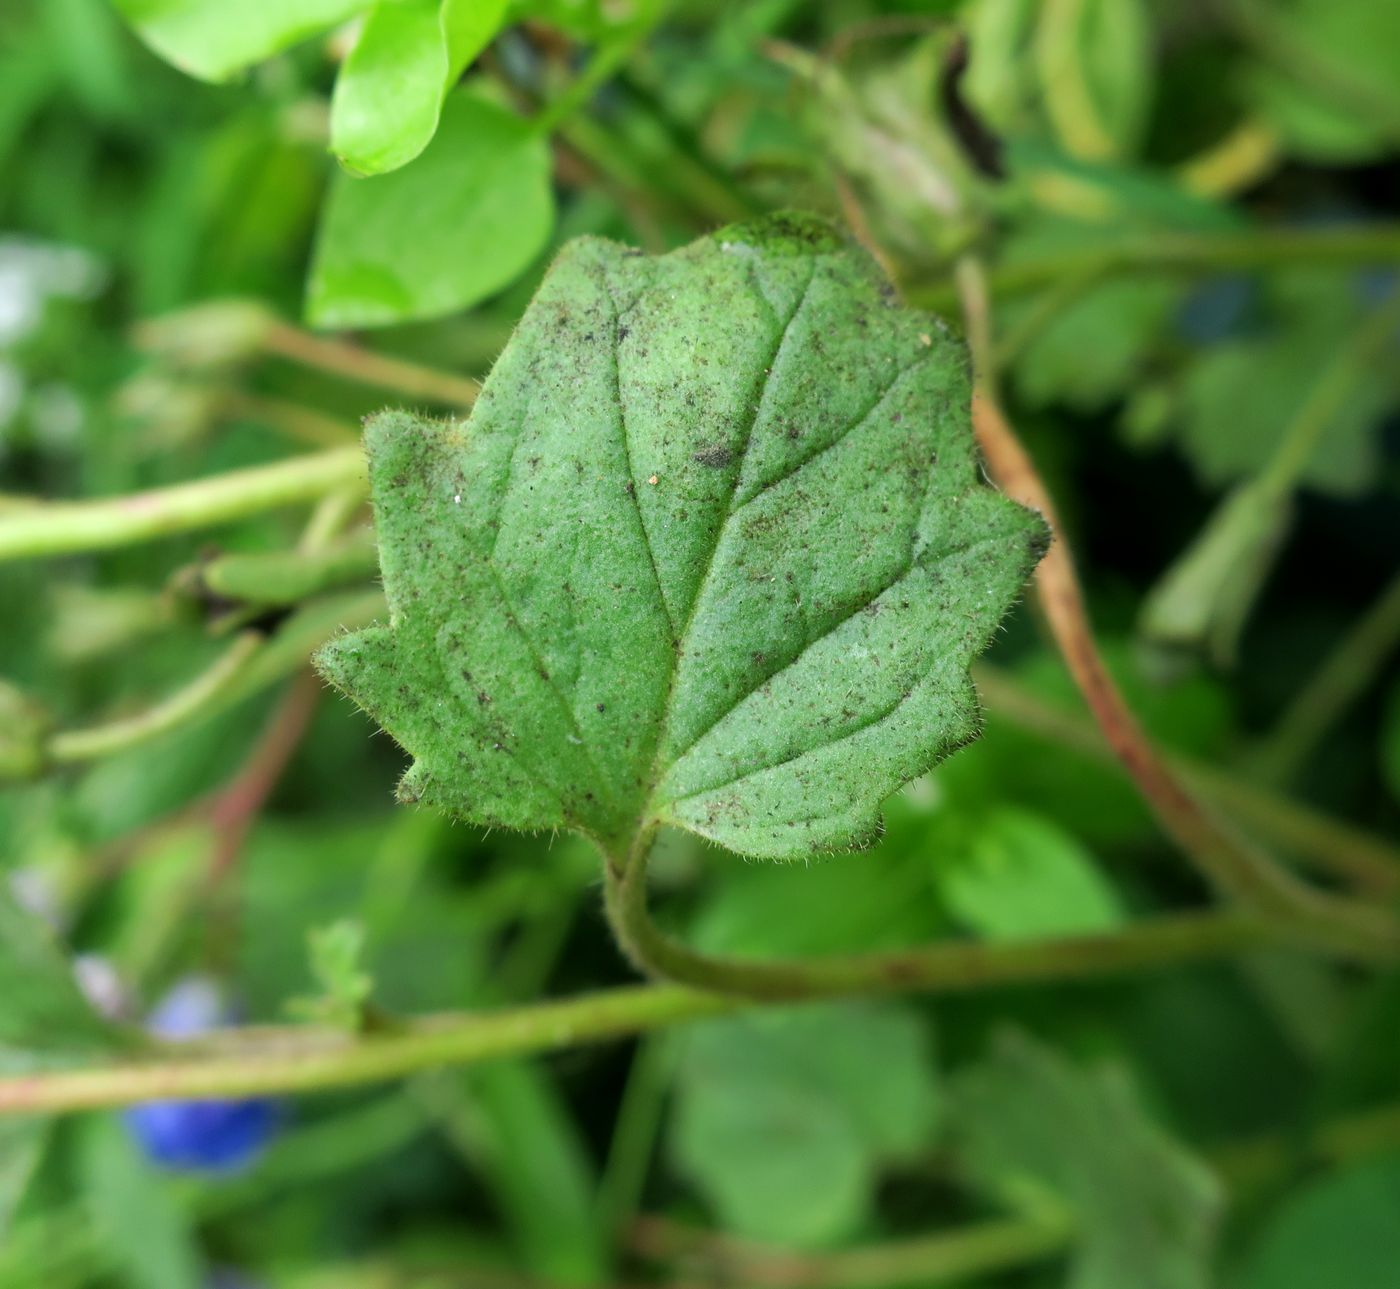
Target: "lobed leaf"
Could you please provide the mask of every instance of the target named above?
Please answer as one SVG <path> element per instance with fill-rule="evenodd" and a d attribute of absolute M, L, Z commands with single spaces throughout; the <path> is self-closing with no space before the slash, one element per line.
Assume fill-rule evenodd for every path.
<path fill-rule="evenodd" d="M 869 261 L 813 218 L 779 216 L 722 231 L 658 259 L 597 239 L 578 239 L 563 250 L 490 377 L 468 425 L 436 423 L 398 412 L 374 419 L 366 435 L 390 623 L 333 641 L 317 657 L 323 673 L 370 712 L 415 758 L 399 793 L 478 822 L 520 829 L 571 827 L 615 851 L 640 828 L 663 822 L 691 830 L 744 853 L 785 858 L 861 842 L 875 831 L 882 799 L 977 732 L 977 702 L 967 671 L 1046 544 L 1044 523 L 981 483 L 970 430 L 965 352 L 936 319 L 899 308 Z"/>
<path fill-rule="evenodd" d="M 753 1238 L 798 1245 L 821 1245 L 851 1234 L 868 1217 L 877 1180 L 887 1164 L 914 1157 L 931 1140 L 942 1107 L 930 1033 L 918 1014 L 895 1003 L 847 1002 L 722 1019 L 699 1025 L 684 1035 L 671 1144 L 674 1165 L 708 1202 L 724 1229 Z"/>
<path fill-rule="evenodd" d="M 956 1126 L 957 1152 L 970 1179 L 1005 1198 L 1031 1206 L 1067 1207 L 1079 1223 L 1079 1239 L 1066 1284 L 1068 1289 L 1207 1289 L 1223 1196 L 1218 1181 L 1192 1154 L 1162 1131 L 1148 1116 L 1122 1068 L 1080 1069 L 1027 1035 L 1009 1031 L 1000 1035 L 989 1057 L 957 1080 L 949 1113 Z"/>

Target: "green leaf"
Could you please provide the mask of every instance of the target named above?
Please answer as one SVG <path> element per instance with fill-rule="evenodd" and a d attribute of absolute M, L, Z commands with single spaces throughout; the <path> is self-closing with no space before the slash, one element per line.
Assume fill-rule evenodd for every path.
<path fill-rule="evenodd" d="M 1145 644 L 1168 655 L 1203 652 L 1220 668 L 1234 665 L 1239 640 L 1255 602 L 1273 570 L 1275 559 L 1292 526 L 1292 495 L 1263 481 L 1252 481 L 1237 488 L 1224 499 L 1182 555 L 1167 569 L 1144 602 L 1139 630 Z"/>
<path fill-rule="evenodd" d="M 900 797 L 886 803 L 887 829 L 881 843 L 854 863 L 839 855 L 800 866 L 736 864 L 722 866 L 705 885 L 704 900 L 692 925 L 690 938 L 699 947 L 710 953 L 787 957 L 908 948 L 922 945 L 948 930 L 930 880 L 930 865 L 921 830 L 909 841 L 891 833 L 889 815 L 902 807 Z M 773 917 L 775 907 L 783 910 L 782 918 Z"/>
<path fill-rule="evenodd" d="M 238 4 L 222 0 L 113 0 L 117 8 L 148 45 L 163 58 L 190 75 L 218 82 L 277 52 L 325 30 L 368 8 L 371 0 L 239 0 Z"/>
<path fill-rule="evenodd" d="M 363 968 L 365 933 L 362 923 L 349 919 L 343 919 L 325 927 L 312 929 L 307 936 L 312 975 L 321 991 L 316 997 L 290 999 L 289 1007 L 294 1014 L 350 1030 L 358 1029 L 363 1023 L 374 986 L 373 976 Z"/>
<path fill-rule="evenodd" d="M 117 1032 L 92 1010 L 76 984 L 71 965 L 41 920 L 18 904 L 6 881 L 0 878 L 0 1067 L 21 1068 L 88 1051 L 108 1049 L 118 1045 Z"/>
<path fill-rule="evenodd" d="M 333 641 L 317 657 L 322 672 L 369 711 L 416 758 L 399 793 L 478 822 L 522 829 L 569 827 L 614 848 L 654 822 L 684 827 L 744 853 L 781 857 L 861 842 L 876 830 L 880 800 L 975 734 L 978 709 L 967 671 L 1045 545 L 1045 525 L 980 482 L 969 428 L 964 353 L 936 320 L 897 308 L 871 265 L 816 220 L 783 216 L 726 230 L 657 259 L 597 239 L 579 239 L 563 251 L 493 372 L 466 427 L 389 413 L 370 423 L 368 449 L 390 623 Z"/>
<path fill-rule="evenodd" d="M 1170 282 L 1139 277 L 1105 282 L 1075 300 L 1063 301 L 1016 360 L 1012 369 L 1018 392 L 1035 407 L 1060 402 L 1080 412 L 1097 412 L 1112 404 L 1140 379 L 1150 360 L 1153 348 L 1180 297 L 1179 287 Z M 1013 319 L 1048 307 L 1042 297 L 1009 312 Z"/>
<path fill-rule="evenodd" d="M 200 1289 L 206 1283 L 203 1264 L 188 1218 L 179 1205 L 168 1182 L 147 1162 L 119 1119 L 105 1114 L 92 1116 L 83 1123 L 77 1149 L 83 1193 L 98 1233 L 123 1271 L 123 1283 L 134 1289 Z"/>
<path fill-rule="evenodd" d="M 1078 840 L 1045 817 L 1006 805 L 979 822 L 969 848 L 940 873 L 939 882 L 945 903 L 958 920 L 988 939 L 1007 940 L 1107 931 L 1122 924 L 1125 916 L 1119 898 Z"/>
<path fill-rule="evenodd" d="M 1400 1157 L 1393 1156 L 1361 1164 L 1307 1184 L 1272 1216 L 1247 1260 L 1240 1289 L 1318 1289 L 1322 1286 L 1344 1286 L 1348 1289 L 1392 1289 L 1400 1262 Z"/>
<path fill-rule="evenodd" d="M 337 174 L 326 204 L 308 286 L 307 313 L 313 323 L 327 328 L 376 326 L 449 313 L 471 306 L 507 285 L 527 267 L 548 241 L 554 213 L 547 141 L 527 123 L 481 97 L 463 91 L 447 98 L 435 137 L 411 167 L 364 180 Z"/>
<path fill-rule="evenodd" d="M 43 1118 L 16 1117 L 0 1119 L 0 1246 L 3 1246 L 7 1230 L 39 1162 L 48 1139 L 50 1120 Z"/>
<path fill-rule="evenodd" d="M 1028 60 L 1036 20 L 1037 0 L 977 0 L 965 9 L 963 19 L 967 35 L 968 63 L 963 85 L 964 95 L 990 128 L 1000 131 L 1018 131 L 1026 128 L 1027 104 L 1033 82 Z"/>
<path fill-rule="evenodd" d="M 819 1244 L 848 1235 L 867 1214 L 882 1165 L 914 1154 L 929 1139 L 939 1107 L 927 1032 L 916 1015 L 895 1005 L 846 1003 L 742 1017 L 699 1025 L 685 1036 L 670 1149 L 677 1167 L 707 1199 L 724 1228 L 751 1237 L 796 1244 Z"/>
<path fill-rule="evenodd" d="M 1220 484 L 1253 473 L 1272 456 L 1296 409 L 1309 395 L 1320 373 L 1334 357 L 1340 334 L 1326 336 L 1311 330 L 1221 344 L 1210 349 L 1186 372 L 1178 433 L 1196 471 L 1206 482 Z M 1375 432 L 1383 412 L 1396 400 L 1379 371 L 1365 371 L 1353 382 L 1301 477 L 1303 483 L 1319 490 L 1340 495 L 1355 494 L 1372 485 L 1377 467 L 1378 449 Z"/>
<path fill-rule="evenodd" d="M 418 156 L 434 136 L 446 95 L 464 69 L 496 34 L 504 20 L 509 0 L 382 0 L 367 17 L 359 38 L 337 77 L 332 100 L 331 149 L 350 170 L 367 176 L 392 171 Z"/>
<path fill-rule="evenodd" d="M 1066 1289 L 1207 1289 L 1222 1192 L 1205 1168 L 1148 1119 L 1122 1069 L 1107 1068 L 1086 1072 L 1024 1035 L 1008 1032 L 999 1037 L 990 1056 L 955 1083 L 948 1115 L 957 1128 L 959 1158 L 972 1181 L 1013 1202 L 1070 1209 L 1082 1233 Z"/>
<path fill-rule="evenodd" d="M 1356 163 L 1386 155 L 1400 137 L 1400 61 L 1394 54 L 1400 46 L 1400 6 L 1368 0 L 1250 0 L 1244 7 L 1264 58 L 1245 80 L 1245 88 L 1259 111 L 1282 133 L 1290 150 L 1311 161 Z"/>

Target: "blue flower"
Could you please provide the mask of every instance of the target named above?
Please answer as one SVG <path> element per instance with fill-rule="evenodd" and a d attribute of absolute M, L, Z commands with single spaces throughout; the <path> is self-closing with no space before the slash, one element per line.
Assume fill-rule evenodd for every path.
<path fill-rule="evenodd" d="M 275 1134 L 280 1117 L 277 1103 L 264 1097 L 242 1100 L 216 1099 L 152 1102 L 136 1106 L 126 1112 L 126 1122 L 150 1158 L 167 1167 L 207 1171 L 231 1171 L 248 1164 Z M 178 984 L 163 998 L 148 1019 L 148 1030 L 164 1039 L 177 1040 L 195 1037 L 230 1022 L 233 1016 L 217 983 L 195 976 Z"/>

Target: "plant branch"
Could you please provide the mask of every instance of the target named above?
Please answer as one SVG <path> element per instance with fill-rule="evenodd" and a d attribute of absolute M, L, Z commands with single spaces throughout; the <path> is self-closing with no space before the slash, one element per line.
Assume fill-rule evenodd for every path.
<path fill-rule="evenodd" d="M 1273 792 L 1211 765 L 1163 750 L 1168 765 L 1198 793 L 1250 828 L 1307 861 L 1310 866 L 1353 884 L 1359 889 L 1384 898 L 1400 893 L 1400 850 L 1386 840 L 1312 808 L 1293 797 Z M 1062 748 L 1122 767 L 1095 723 L 1040 698 L 1001 670 L 983 663 L 973 669 L 979 693 L 994 714 Z"/>
<path fill-rule="evenodd" d="M 631 1035 L 738 1010 L 757 1001 L 678 985 L 661 984 L 624 987 L 508 1009 L 442 1015 L 406 1021 L 391 1030 L 362 1034 L 314 1026 L 247 1027 L 184 1043 L 156 1041 L 138 1057 L 0 1078 L 0 1116 L 90 1109 L 158 1100 L 305 1092 L 392 1080 L 424 1069 L 539 1053 Z M 1113 978 L 1182 962 L 1219 957 L 1280 940 L 1286 933 L 1280 926 L 1242 915 L 1210 913 L 1142 924 L 1121 933 L 999 945 L 957 941 L 918 952 L 861 959 L 832 971 L 821 959 L 810 964 L 819 980 L 806 982 L 802 997 L 829 997 L 895 991 L 956 992 L 992 987 Z"/>
<path fill-rule="evenodd" d="M 712 992 L 772 1002 L 852 994 L 916 990 L 942 992 L 969 990 L 1028 979 L 1085 979 L 1289 940 L 1290 934 L 1283 925 L 1260 918 L 1231 914 L 1181 915 L 1143 922 L 1121 933 L 1009 944 L 957 939 L 905 951 L 781 960 L 712 955 L 698 952 L 662 931 L 651 918 L 647 898 L 647 863 L 652 834 L 643 834 L 624 865 L 609 862 L 605 869 L 605 907 L 614 935 L 627 957 L 644 974 Z"/>
<path fill-rule="evenodd" d="M 133 716 L 88 728 L 57 732 L 46 741 L 45 758 L 50 765 L 60 767 L 83 763 L 122 751 L 148 741 L 181 725 L 218 700 L 240 681 L 266 638 L 261 631 L 249 630 L 237 636 L 210 667 L 182 688 L 155 705 Z"/>
<path fill-rule="evenodd" d="M 329 492 L 353 487 L 362 492 L 367 486 L 362 448 L 354 445 L 125 496 L 85 501 L 40 503 L 0 514 L 0 561 L 112 549 L 209 527 L 279 507 L 314 500 Z"/>
<path fill-rule="evenodd" d="M 372 530 L 365 526 L 333 544 L 323 543 L 314 550 L 289 550 L 219 555 L 193 570 L 185 581 L 196 589 L 239 604 L 261 606 L 295 604 L 328 589 L 367 580 L 378 572 L 378 557 Z"/>
<path fill-rule="evenodd" d="M 1078 577 L 1050 496 L 1002 409 L 996 394 L 987 278 L 979 261 L 970 255 L 959 262 L 957 274 L 975 373 L 973 419 L 978 443 L 990 474 L 1011 498 L 1040 512 L 1050 525 L 1055 539 L 1035 572 L 1038 597 L 1058 649 L 1109 744 L 1168 835 L 1221 892 L 1249 906 L 1291 922 L 1301 938 L 1332 949 L 1385 958 L 1400 954 L 1400 925 L 1385 912 L 1319 892 L 1303 884 L 1208 811 L 1158 753 L 1126 703 L 1102 660 L 1089 620 Z"/>
<path fill-rule="evenodd" d="M 320 680 L 308 669 L 297 676 L 275 709 L 241 769 L 207 806 L 206 817 L 217 837 L 207 871 L 210 886 L 220 883 L 235 865 L 256 820 L 307 731 L 323 689 Z"/>
<path fill-rule="evenodd" d="M 1101 244 L 1071 248 L 990 268 L 987 275 L 991 292 L 999 298 L 1029 293 L 1084 275 L 1110 277 L 1132 272 L 1187 273 L 1258 270 L 1302 264 L 1357 268 L 1400 263 L 1400 224 L 1374 224 L 1326 228 L 1253 228 L 1237 232 L 1163 233 L 1105 238 Z M 947 313 L 959 308 L 959 291 L 954 284 L 914 280 L 902 284 L 903 295 L 919 307 Z"/>
<path fill-rule="evenodd" d="M 587 105 L 597 92 L 620 71 L 662 16 L 666 0 L 643 0 L 631 22 L 597 50 L 584 68 L 560 94 L 543 107 L 532 123 L 541 134 L 550 133 Z"/>

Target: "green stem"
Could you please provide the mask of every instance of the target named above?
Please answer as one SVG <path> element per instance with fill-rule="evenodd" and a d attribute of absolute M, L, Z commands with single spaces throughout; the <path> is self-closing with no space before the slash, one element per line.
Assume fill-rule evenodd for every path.
<path fill-rule="evenodd" d="M 0 1078 L 0 1115 L 44 1113 L 125 1105 L 151 1100 L 305 1092 L 391 1080 L 425 1069 L 538 1053 L 631 1035 L 738 1010 L 758 1000 L 668 984 L 626 987 L 501 1010 L 410 1019 L 394 1030 L 360 1035 L 313 1026 L 250 1027 L 187 1043 L 162 1043 L 140 1056 L 96 1065 Z M 800 997 L 832 997 L 894 991 L 957 992 L 992 987 L 1111 978 L 1184 962 L 1224 956 L 1286 938 L 1285 928 L 1238 914 L 1201 914 L 1139 924 L 1121 933 L 999 945 L 956 941 L 917 952 L 848 960 L 817 960 L 794 969 L 810 971 L 801 981 Z M 791 988 L 772 997 L 793 997 Z"/>
<path fill-rule="evenodd" d="M 365 527 L 335 545 L 308 552 L 284 551 L 222 555 L 200 567 L 198 578 L 203 587 L 219 597 L 254 605 L 286 605 L 299 602 L 321 591 L 371 577 L 378 569 L 378 558 L 372 530 Z"/>
<path fill-rule="evenodd" d="M 1081 59 L 1086 5 L 1083 0 L 1044 0 L 1034 43 L 1036 63 L 1041 95 L 1048 115 L 1058 137 L 1071 154 L 1081 159 L 1099 161 L 1111 159 L 1115 149 L 1114 140 L 1093 98 Z"/>
<path fill-rule="evenodd" d="M 1203 762 L 1169 752 L 1164 754 L 1170 766 L 1199 794 L 1247 827 L 1309 862 L 1312 867 L 1347 881 L 1368 892 L 1384 897 L 1400 894 L 1400 850 L 1379 837 L 1313 809 L 1296 798 L 1269 791 Z M 998 668 L 980 663 L 974 670 L 978 691 L 993 714 L 1047 740 L 1058 749 L 1068 749 L 1107 764 L 1120 764 L 1094 722 L 1045 701 Z"/>
<path fill-rule="evenodd" d="M 1001 406 L 996 393 L 989 292 L 984 265 L 974 253 L 961 256 L 955 268 L 974 371 L 972 414 L 977 442 L 991 477 L 1012 499 L 1042 513 L 1056 537 L 1035 571 L 1038 600 L 1061 657 L 1100 727 L 1163 828 L 1194 867 L 1223 894 L 1262 915 L 1278 918 L 1294 928 L 1298 941 L 1326 951 L 1390 962 L 1400 953 L 1400 921 L 1385 909 L 1311 888 L 1205 808 L 1159 753 L 1122 695 L 1103 658 L 1092 627 L 1082 588 L 1050 494 Z"/>
<path fill-rule="evenodd" d="M 331 545 L 365 507 L 366 501 L 365 490 L 360 487 L 350 487 L 337 491 L 328 493 L 319 500 L 308 519 L 297 544 L 298 553 L 315 556 Z"/>
<path fill-rule="evenodd" d="M 621 69 L 660 19 L 665 7 L 664 0 L 645 0 L 637 6 L 637 13 L 626 27 L 596 51 L 584 70 L 534 118 L 535 128 L 542 134 L 550 133 L 586 105 L 604 84 Z"/>
<path fill-rule="evenodd" d="M 271 509 L 314 500 L 329 492 L 352 486 L 363 491 L 366 483 L 363 451 L 356 445 L 235 471 L 169 487 L 107 499 L 39 504 L 0 515 L 0 561 L 112 549 L 217 525 Z"/>
<path fill-rule="evenodd" d="M 1255 228 L 1239 231 L 1192 233 L 1162 233 L 1106 239 L 1102 245 L 1077 247 L 989 268 L 990 291 L 999 299 L 1031 292 L 1086 274 L 1116 275 L 1145 272 L 1185 273 L 1267 269 L 1302 264 L 1355 268 L 1400 264 L 1400 224 L 1373 224 L 1326 228 Z M 904 283 L 903 294 L 915 305 L 938 312 L 956 312 L 960 301 L 956 284 L 948 281 Z"/>
<path fill-rule="evenodd" d="M 1181 915 L 1138 924 L 1129 932 L 1052 941 L 1000 944 L 956 939 L 906 951 L 784 960 L 709 955 L 695 950 L 663 932 L 652 919 L 647 899 L 647 859 L 652 837 L 644 834 L 623 866 L 610 861 L 605 868 L 605 907 L 614 936 L 629 959 L 644 974 L 712 992 L 771 1002 L 864 993 L 915 990 L 942 992 L 969 990 L 1028 979 L 1083 979 L 1288 940 L 1281 924 L 1242 914 Z"/>
<path fill-rule="evenodd" d="M 242 679 L 249 665 L 264 643 L 263 633 L 250 630 L 238 636 L 205 672 L 158 704 L 134 716 L 90 728 L 57 732 L 47 741 L 46 759 L 55 766 L 79 764 L 122 751 L 148 741 L 185 723 L 217 701 Z"/>

